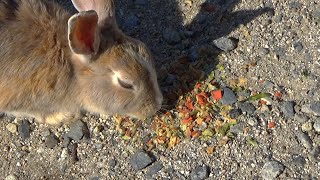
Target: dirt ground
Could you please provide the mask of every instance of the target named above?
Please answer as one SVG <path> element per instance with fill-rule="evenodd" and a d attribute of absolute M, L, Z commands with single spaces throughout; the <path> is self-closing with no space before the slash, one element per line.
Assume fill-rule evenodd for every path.
<path fill-rule="evenodd" d="M 82 120 L 84 124 L 76 124 L 72 127 L 65 126 L 57 128 L 37 123 L 30 119 L 24 122 L 19 118 L 2 115 L 0 123 L 0 179 L 12 180 L 17 179 L 87 179 L 91 180 L 106 179 L 312 179 L 320 179 L 320 81 L 320 2 L 316 0 L 257 0 L 253 1 L 241 0 L 116 0 L 117 23 L 125 33 L 146 43 L 156 58 L 160 86 L 166 99 L 165 104 L 174 106 L 178 96 L 182 96 L 192 90 L 187 88 L 186 92 L 179 91 L 179 83 L 184 76 L 194 73 L 187 68 L 190 64 L 200 62 L 201 56 L 200 49 L 214 49 L 215 54 L 205 58 L 207 65 L 197 67 L 205 73 L 204 77 L 192 81 L 205 80 L 212 71 L 222 88 L 232 87 L 232 79 L 246 79 L 245 91 L 235 92 L 237 100 L 232 106 L 236 109 L 241 109 L 242 113 L 236 118 L 237 124 L 231 127 L 234 137 L 223 145 L 218 145 L 217 137 L 204 142 L 198 138 L 184 139 L 173 148 L 156 147 L 145 154 L 141 161 L 152 161 L 149 166 L 137 170 L 133 166 L 140 163 L 132 160 L 145 146 L 144 134 L 153 133 L 149 124 L 141 124 L 136 140 L 126 141 L 116 128 L 116 122 L 111 118 L 88 113 Z M 251 103 L 255 108 L 251 110 L 251 105 L 245 106 L 239 100 L 241 93 L 248 92 L 267 92 L 273 95 L 268 108 L 264 109 L 256 102 Z M 216 51 L 218 44 L 214 41 L 223 37 L 236 43 L 236 47 L 229 50 Z M 173 68 L 181 56 L 188 56 L 190 59 L 182 70 Z M 75 11 L 70 2 L 60 1 L 63 6 L 73 12 Z M 281 101 L 274 101 L 277 96 L 276 92 L 281 92 Z M 214 147 L 213 153 L 208 153 L 208 147 Z M 177 92 L 175 97 L 169 96 L 173 91 Z M 68 142 L 66 136 L 73 140 Z M 271 127 L 270 122 L 276 123 Z M 223 47 L 229 46 L 222 43 Z"/>

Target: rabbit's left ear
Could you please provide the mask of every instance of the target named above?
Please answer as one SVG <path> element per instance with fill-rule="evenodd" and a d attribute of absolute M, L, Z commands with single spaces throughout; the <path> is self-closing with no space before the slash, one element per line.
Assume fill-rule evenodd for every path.
<path fill-rule="evenodd" d="M 104 25 L 106 23 L 115 23 L 115 12 L 114 4 L 113 0 L 72 0 L 72 2 L 74 6 L 79 12 L 93 10 L 97 12 L 98 16 L 98 21 L 100 25 Z"/>
<path fill-rule="evenodd" d="M 74 15 L 69 19 L 68 24 L 68 38 L 70 49 L 76 54 L 82 55 L 89 56 L 96 54 L 98 51 L 100 43 L 100 31 L 98 27 L 98 16 L 96 12 L 92 10 L 90 11 L 84 11 Z"/>

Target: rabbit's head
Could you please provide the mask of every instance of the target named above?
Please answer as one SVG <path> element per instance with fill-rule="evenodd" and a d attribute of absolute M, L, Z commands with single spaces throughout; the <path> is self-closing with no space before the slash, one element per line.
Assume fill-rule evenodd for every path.
<path fill-rule="evenodd" d="M 154 115 L 160 108 L 162 103 L 163 97 L 159 88 L 153 59 L 150 52 L 142 42 L 124 35 L 118 28 L 115 20 L 114 5 L 112 0 L 72 0 L 73 4 L 79 12 L 70 18 L 68 24 L 68 35 L 69 45 L 72 51 L 72 61 L 76 64 L 75 69 L 80 87 L 80 100 L 85 109 L 104 114 L 115 114 L 126 115 L 142 119 Z"/>

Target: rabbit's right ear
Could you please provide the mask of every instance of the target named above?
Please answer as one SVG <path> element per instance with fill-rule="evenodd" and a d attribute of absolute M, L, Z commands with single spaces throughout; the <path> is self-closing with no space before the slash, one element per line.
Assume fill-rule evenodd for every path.
<path fill-rule="evenodd" d="M 72 2 L 74 6 L 79 12 L 93 10 L 97 12 L 99 20 L 98 21 L 99 24 L 102 25 L 106 25 L 111 24 L 109 25 L 114 25 L 116 20 L 115 19 L 115 11 L 114 4 L 113 0 L 72 0 Z"/>
<path fill-rule="evenodd" d="M 99 48 L 100 42 L 100 31 L 98 25 L 98 16 L 96 12 L 94 11 L 84 11 L 74 15 L 69 19 L 68 24 L 68 35 L 69 45 L 74 54 L 82 55 L 85 57 L 89 57 L 97 53 Z"/>

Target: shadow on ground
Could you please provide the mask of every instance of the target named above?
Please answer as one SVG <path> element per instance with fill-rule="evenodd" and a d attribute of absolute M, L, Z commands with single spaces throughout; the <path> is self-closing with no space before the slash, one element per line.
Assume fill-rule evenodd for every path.
<path fill-rule="evenodd" d="M 188 5 L 184 6 L 179 4 L 186 4 L 186 1 L 164 0 L 116 0 L 116 8 L 118 23 L 120 27 L 125 33 L 146 43 L 153 53 L 156 59 L 159 79 L 161 88 L 166 99 L 164 105 L 173 107 L 179 96 L 191 91 L 195 83 L 206 78 L 215 68 L 218 62 L 216 57 L 222 52 L 213 45 L 213 40 L 226 36 L 241 25 L 245 25 L 257 17 L 268 12 L 274 12 L 269 8 L 262 8 L 254 10 L 237 11 L 233 11 L 234 8 L 241 0 L 198 0 L 202 3 L 197 4 L 194 8 L 188 9 Z M 185 21 L 185 17 L 190 15 L 184 13 L 195 10 L 198 11 L 196 16 L 190 21 Z M 60 1 L 65 7 L 74 12 L 71 1 Z M 163 38 L 166 34 L 168 38 Z M 190 3 L 199 3 L 194 1 Z"/>

